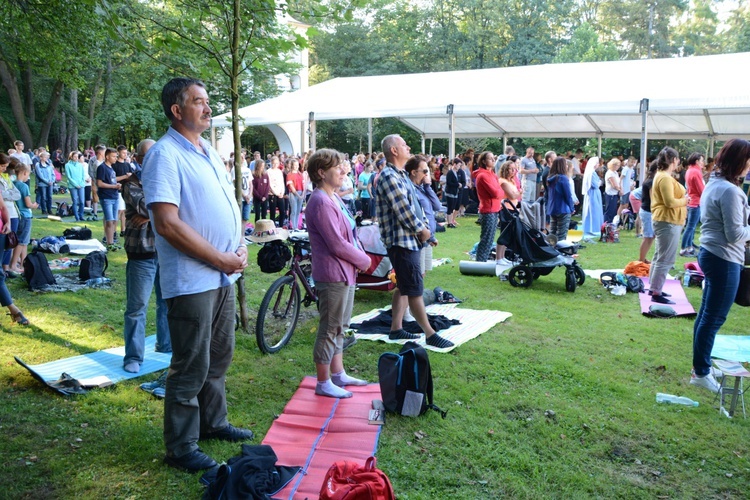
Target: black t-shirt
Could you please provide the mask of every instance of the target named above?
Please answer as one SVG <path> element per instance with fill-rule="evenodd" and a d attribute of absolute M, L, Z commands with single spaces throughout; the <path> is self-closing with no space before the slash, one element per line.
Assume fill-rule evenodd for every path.
<path fill-rule="evenodd" d="M 117 161 L 111 166 L 114 170 L 117 177 L 125 175 L 132 172 L 132 168 L 130 163 Z"/>
<path fill-rule="evenodd" d="M 653 183 L 653 178 L 644 181 L 642 186 L 641 209 L 647 212 L 651 213 L 651 190 Z"/>

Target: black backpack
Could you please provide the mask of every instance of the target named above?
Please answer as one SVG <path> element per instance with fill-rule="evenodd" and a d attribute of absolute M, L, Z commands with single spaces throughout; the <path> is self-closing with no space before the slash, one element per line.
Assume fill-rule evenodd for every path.
<path fill-rule="evenodd" d="M 106 269 L 108 268 L 108 260 L 106 254 L 101 251 L 92 251 L 81 260 L 79 270 L 79 279 L 82 281 L 86 281 L 90 279 L 100 278 L 105 276 Z"/>
<path fill-rule="evenodd" d="M 70 228 L 64 230 L 63 235 L 66 239 L 77 240 L 88 240 L 92 238 L 92 231 L 88 227 L 84 226 L 83 228 L 77 226 Z"/>
<path fill-rule="evenodd" d="M 45 255 L 35 250 L 26 256 L 23 263 L 24 270 L 23 275 L 28 283 L 30 290 L 34 291 L 43 289 L 50 285 L 56 284 L 56 280 L 51 271 Z"/>
<path fill-rule="evenodd" d="M 72 211 L 70 207 L 67 202 L 59 202 L 57 208 L 56 215 L 60 217 L 67 217 L 71 215 L 72 215 Z"/>
<path fill-rule="evenodd" d="M 384 406 L 387 411 L 407 416 L 416 416 L 424 414 L 429 408 L 439 412 L 444 419 L 448 411 L 443 411 L 433 404 L 433 384 L 430 365 L 426 350 L 418 344 L 413 342 L 407 342 L 398 354 L 394 353 L 383 353 L 380 357 L 378 363 L 378 370 L 382 401 Z"/>

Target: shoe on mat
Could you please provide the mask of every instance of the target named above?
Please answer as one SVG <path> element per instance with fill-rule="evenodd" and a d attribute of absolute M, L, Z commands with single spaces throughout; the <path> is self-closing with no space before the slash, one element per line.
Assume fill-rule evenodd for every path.
<path fill-rule="evenodd" d="M 208 433 L 201 433 L 200 440 L 207 440 L 214 439 L 231 442 L 248 441 L 254 439 L 254 434 L 251 430 L 239 428 L 229 424 L 226 427 L 220 430 Z"/>
<path fill-rule="evenodd" d="M 420 335 L 416 334 L 409 333 L 402 329 L 395 331 L 391 331 L 389 334 L 389 340 L 415 340 L 420 338 Z"/>
<path fill-rule="evenodd" d="M 209 469 L 217 465 L 216 461 L 204 453 L 199 448 L 187 454 L 179 457 L 177 457 L 166 455 L 163 462 L 172 467 L 186 471 L 190 473 L 195 473 L 205 469 Z"/>
<path fill-rule="evenodd" d="M 665 296 L 662 294 L 660 295 L 651 295 L 651 301 L 654 302 L 661 304 L 665 304 L 672 305 L 676 303 Z"/>
<path fill-rule="evenodd" d="M 696 375 L 694 371 L 691 374 L 690 385 L 692 385 L 706 389 L 714 393 L 718 393 L 720 390 L 720 385 L 711 373 L 701 377 Z"/>

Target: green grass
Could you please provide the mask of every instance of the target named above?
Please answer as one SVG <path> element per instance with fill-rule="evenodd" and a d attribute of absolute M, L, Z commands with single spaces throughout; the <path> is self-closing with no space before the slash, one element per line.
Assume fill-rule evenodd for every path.
<path fill-rule="evenodd" d="M 440 235 L 435 257 L 450 257 L 454 261 L 427 274 L 426 287 L 441 286 L 465 300 L 464 307 L 512 311 L 512 318 L 448 354 L 431 353 L 437 404 L 450 412 L 444 421 L 435 411 L 416 419 L 389 416 L 379 441 L 378 464 L 390 477 L 399 498 L 746 498 L 749 486 L 750 424 L 741 417 L 730 420 L 718 414 L 712 394 L 689 386 L 692 319 L 659 320 L 642 317 L 635 294 L 615 298 L 591 278 L 574 293 L 566 293 L 562 267 L 537 280 L 530 289 L 517 289 L 492 277 L 462 276 L 457 265 L 480 235 L 472 217 L 466 217 L 459 228 Z M 137 388 L 141 382 L 153 380 L 153 374 L 78 397 L 63 398 L 48 391 L 12 360 L 14 354 L 33 364 L 120 345 L 125 297 L 124 252 L 109 255 L 113 289 L 47 294 L 30 294 L 20 280 L 10 281 L 11 294 L 34 325 L 27 329 L 10 323 L 9 317 L 0 318 L 0 424 L 1 498 L 198 498 L 202 492 L 196 477 L 163 466 L 162 403 Z M 261 440 L 304 376 L 313 374 L 312 349 L 316 319 L 299 326 L 290 344 L 275 356 L 260 355 L 253 334 L 238 333 L 235 358 L 227 379 L 230 420 L 235 424 L 252 428 Z M 619 244 L 596 244 L 580 251 L 583 268 L 623 267 L 637 257 L 640 240 L 625 232 Z M 346 369 L 372 381 L 377 379 L 377 357 L 394 346 L 362 340 L 345 355 Z M 266 288 L 278 275 L 262 275 L 255 262 L 257 247 L 251 246 L 246 280 L 252 320 Z M 357 291 L 355 315 L 390 303 L 390 295 L 385 292 Z M 701 402 L 698 409 L 655 404 L 657 391 L 685 395 Z M 749 310 L 735 307 L 721 333 L 745 335 Z M 237 444 L 208 442 L 201 447 L 220 461 L 239 453 Z M 34 220 L 34 235 L 59 234 L 71 224 Z M 690 287 L 687 297 L 698 308 L 701 291 Z M 154 330 L 153 303 L 147 330 Z M 101 238 L 101 223 L 89 223 Z M 678 269 L 687 260 L 678 257 Z"/>

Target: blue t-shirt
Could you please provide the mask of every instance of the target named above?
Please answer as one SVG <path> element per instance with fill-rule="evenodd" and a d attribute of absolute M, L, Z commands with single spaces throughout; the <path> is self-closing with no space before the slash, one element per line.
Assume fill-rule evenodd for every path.
<path fill-rule="evenodd" d="M 20 215 L 24 218 L 32 218 L 33 216 L 31 208 L 26 207 L 25 200 L 26 197 L 30 197 L 30 190 L 28 185 L 24 182 L 18 180 L 14 180 L 14 184 L 21 194 L 21 198 L 15 201 L 17 207 Z"/>
<path fill-rule="evenodd" d="M 165 135 L 149 150 L 143 163 L 142 182 L 146 203 L 149 208 L 155 203 L 167 203 L 177 206 L 179 219 L 187 224 L 219 252 L 236 252 L 242 243 L 243 233 L 239 208 L 235 199 L 233 181 L 218 154 L 207 141 L 201 139 L 201 149 L 195 146 L 177 131 L 170 127 Z M 213 267 L 179 251 L 157 233 L 155 241 L 160 265 L 160 281 L 163 298 L 169 298 L 213 290 L 230 285 L 235 282 L 239 274 L 227 275 Z"/>
<path fill-rule="evenodd" d="M 96 179 L 101 181 L 109 185 L 117 185 L 116 175 L 114 169 L 103 162 L 102 164 L 98 166 Z M 97 193 L 100 199 L 118 199 L 119 189 L 97 187 Z"/>

